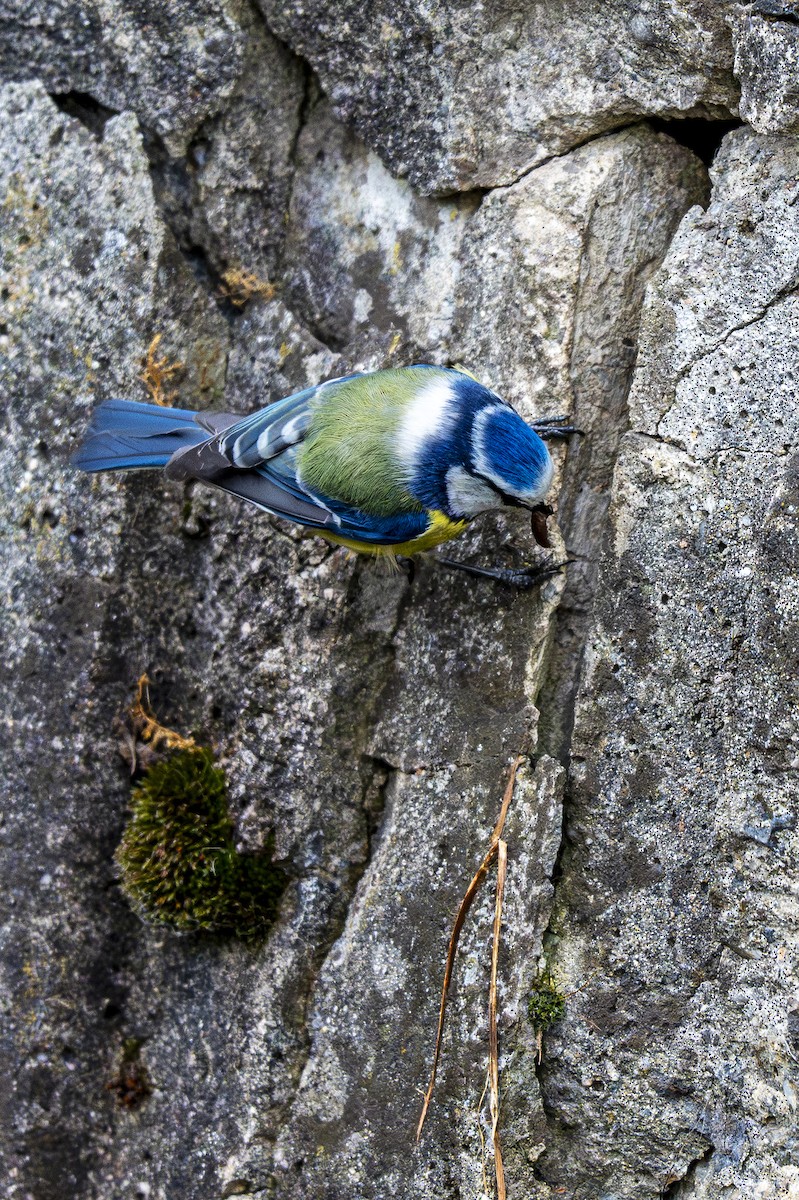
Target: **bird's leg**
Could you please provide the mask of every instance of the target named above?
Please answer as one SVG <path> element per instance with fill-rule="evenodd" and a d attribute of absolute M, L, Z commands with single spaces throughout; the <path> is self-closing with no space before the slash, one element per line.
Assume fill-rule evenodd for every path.
<path fill-rule="evenodd" d="M 462 571 L 476 577 L 491 579 L 509 586 L 517 587 L 521 589 L 528 589 L 538 585 L 555 575 L 567 565 L 570 559 L 560 563 L 542 567 L 508 568 L 484 568 L 442 557 L 437 560 L 445 566 Z"/>
<path fill-rule="evenodd" d="M 541 417 L 532 421 L 531 426 L 542 440 L 566 439 L 573 435 L 585 436 L 583 431 L 570 424 L 570 417 L 564 416 Z"/>
<path fill-rule="evenodd" d="M 407 577 L 409 585 L 413 584 L 415 577 L 415 569 L 416 565 L 414 559 L 410 557 L 397 555 L 395 560 L 399 569 L 403 571 Z"/>

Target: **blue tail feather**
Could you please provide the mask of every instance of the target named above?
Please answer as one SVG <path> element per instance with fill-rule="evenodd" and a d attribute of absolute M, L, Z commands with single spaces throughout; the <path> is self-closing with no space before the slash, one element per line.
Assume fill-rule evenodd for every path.
<path fill-rule="evenodd" d="M 75 467 L 88 472 L 107 470 L 123 470 L 164 467 L 176 451 L 206 441 L 210 434 L 195 423 L 196 414 L 192 411 L 114 398 L 100 405 L 95 411 L 84 441 L 73 457 L 72 462 Z"/>

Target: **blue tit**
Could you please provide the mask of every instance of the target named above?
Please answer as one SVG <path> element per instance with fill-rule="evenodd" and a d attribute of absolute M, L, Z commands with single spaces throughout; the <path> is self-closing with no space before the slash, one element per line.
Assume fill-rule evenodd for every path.
<path fill-rule="evenodd" d="M 247 416 L 192 411 L 118 399 L 100 404 L 73 463 L 86 472 L 162 467 L 170 479 L 202 481 L 240 497 L 274 515 L 293 521 L 353 550 L 371 554 L 413 555 L 459 535 L 476 514 L 506 505 L 531 509 L 536 540 L 547 546 L 543 502 L 553 479 L 553 464 L 543 438 L 572 432 L 553 417 L 532 428 L 502 399 L 463 370 L 417 365 L 337 378 L 280 400 Z"/>

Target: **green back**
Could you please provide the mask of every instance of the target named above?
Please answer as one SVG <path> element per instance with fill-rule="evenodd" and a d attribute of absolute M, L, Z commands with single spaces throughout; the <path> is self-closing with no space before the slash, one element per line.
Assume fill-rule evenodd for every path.
<path fill-rule="evenodd" d="M 296 459 L 304 484 L 311 489 L 379 516 L 420 511 L 421 507 L 402 485 L 400 465 L 395 452 L 397 432 L 409 404 L 420 390 L 446 372 L 437 368 L 413 367 L 381 371 L 341 382 L 324 391 Z"/>

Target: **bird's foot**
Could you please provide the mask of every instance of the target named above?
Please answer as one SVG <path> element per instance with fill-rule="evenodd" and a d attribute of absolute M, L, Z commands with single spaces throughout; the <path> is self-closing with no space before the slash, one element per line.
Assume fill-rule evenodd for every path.
<path fill-rule="evenodd" d="M 414 559 L 410 557 L 397 555 L 395 561 L 397 566 L 407 577 L 409 585 L 413 584 L 415 577 L 416 565 Z"/>
<path fill-rule="evenodd" d="M 531 422 L 531 426 L 542 440 L 566 439 L 574 435 L 584 436 L 584 432 L 570 423 L 570 417 L 564 416 L 540 417 Z"/>
<path fill-rule="evenodd" d="M 569 559 L 557 564 L 542 567 L 506 568 L 484 568 L 442 557 L 438 560 L 445 566 L 462 571 L 475 577 L 490 579 L 503 584 L 525 590 L 539 585 L 559 572 L 568 565 Z"/>

